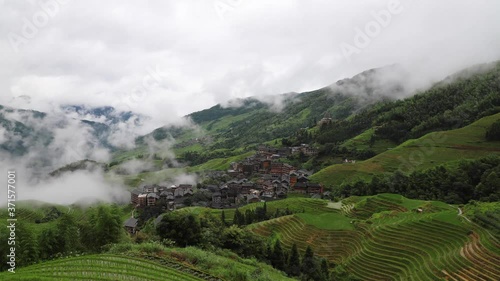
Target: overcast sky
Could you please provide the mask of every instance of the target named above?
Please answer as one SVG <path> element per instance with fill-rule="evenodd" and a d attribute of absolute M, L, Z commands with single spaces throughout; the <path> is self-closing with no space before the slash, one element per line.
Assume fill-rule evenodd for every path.
<path fill-rule="evenodd" d="M 500 1 L 495 0 L 359 1 L 306 0 L 260 1 L 253 0 L 111 1 L 44 0 L 36 1 L 0 0 L 0 104 L 50 111 L 51 106 L 66 104 L 112 105 L 122 110 L 130 110 L 152 116 L 155 123 L 162 124 L 178 117 L 237 97 L 260 96 L 317 89 L 370 68 L 399 63 L 408 68 L 423 81 L 433 81 L 466 66 L 500 59 Z"/>

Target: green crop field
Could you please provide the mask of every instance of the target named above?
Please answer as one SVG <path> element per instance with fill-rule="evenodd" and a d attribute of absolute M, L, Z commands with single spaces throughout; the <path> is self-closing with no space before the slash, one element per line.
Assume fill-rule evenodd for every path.
<path fill-rule="evenodd" d="M 326 200 L 298 197 L 296 198 L 290 198 L 268 202 L 266 204 L 268 213 L 272 214 L 278 209 L 282 211 L 286 210 L 287 208 L 294 213 L 303 213 L 315 215 L 330 213 L 339 213 L 337 209 L 328 207 L 328 201 Z M 199 214 L 205 212 L 210 212 L 215 216 L 220 217 L 223 210 L 224 211 L 226 220 L 229 224 L 233 220 L 235 209 L 215 209 L 200 207 L 188 207 L 177 210 L 180 212 L 189 212 L 195 214 Z M 249 209 L 254 209 L 259 206 L 264 206 L 264 203 L 251 203 L 238 209 L 243 213 Z"/>
<path fill-rule="evenodd" d="M 202 164 L 188 168 L 188 172 L 192 172 L 210 170 L 228 170 L 230 166 L 231 163 L 234 162 L 240 161 L 256 153 L 254 151 L 250 151 L 242 154 L 226 158 L 220 158 L 212 159 Z"/>
<path fill-rule="evenodd" d="M 381 153 L 386 151 L 391 148 L 397 146 L 389 140 L 376 140 L 370 147 L 370 139 L 374 133 L 375 130 L 372 127 L 361 134 L 353 138 L 348 140 L 340 146 L 345 147 L 351 149 L 364 150 L 362 149 L 368 150 L 368 149 L 372 150 L 377 153 Z"/>
<path fill-rule="evenodd" d="M 486 230 L 458 214 L 458 208 L 441 202 L 412 200 L 393 194 L 381 194 L 376 196 L 352 197 L 341 202 L 340 212 L 318 214 L 304 213 L 291 215 L 249 225 L 247 229 L 261 236 L 280 240 L 284 246 L 290 248 L 294 243 L 303 252 L 308 245 L 312 247 L 316 254 L 338 265 L 342 265 L 348 272 L 363 280 L 500 280 L 500 242 Z"/>
<path fill-rule="evenodd" d="M 494 154 L 500 155 L 500 141 L 486 141 L 485 136 L 486 129 L 494 122 L 500 118 L 500 114 L 496 114 L 485 117 L 465 127 L 454 130 L 430 133 L 418 139 L 407 141 L 393 149 L 388 150 L 367 160 L 354 163 L 336 164 L 323 169 L 311 176 L 311 180 L 325 184 L 327 186 L 335 186 L 347 181 L 367 180 L 371 179 L 374 175 L 400 170 L 404 172 L 415 170 L 424 170 L 438 165 L 460 160 L 465 159 L 476 159 L 488 156 Z"/>
<path fill-rule="evenodd" d="M 15 274 L 8 272 L 0 273 L 0 280 L 106 280 L 187 280 L 221 280 L 214 277 L 207 278 L 207 275 L 194 271 L 191 273 L 179 270 L 182 266 L 178 264 L 177 268 L 163 265 L 154 261 L 128 256 L 104 254 L 93 255 L 60 259 L 18 269 Z"/>

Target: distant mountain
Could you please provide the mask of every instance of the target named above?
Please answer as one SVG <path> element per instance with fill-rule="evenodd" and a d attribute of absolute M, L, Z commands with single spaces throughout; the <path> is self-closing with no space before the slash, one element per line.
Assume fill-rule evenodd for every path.
<path fill-rule="evenodd" d="M 17 160 L 26 162 L 26 164 L 33 172 L 34 177 L 40 177 L 61 166 L 87 158 L 94 160 L 102 161 L 105 157 L 106 151 L 113 151 L 117 149 L 114 144 L 118 138 L 114 135 L 123 136 L 118 131 L 124 127 L 133 129 L 149 118 L 130 112 L 120 112 L 110 107 L 100 107 L 94 108 L 81 105 L 64 106 L 62 111 L 49 113 L 32 110 L 18 109 L 0 104 L 0 154 L 2 158 L 11 157 Z M 126 123 L 125 127 L 120 125 Z"/>
<path fill-rule="evenodd" d="M 53 133 L 47 128 L 42 127 L 38 128 L 34 128 L 33 123 L 42 122 L 46 117 L 46 113 L 35 111 L 14 109 L 0 105 L 0 151 L 2 150 L 12 155 L 20 156 L 24 154 L 28 151 L 28 147 L 38 145 L 47 145 L 53 140 Z"/>
<path fill-rule="evenodd" d="M 316 126 L 317 122 L 326 115 L 334 119 L 344 119 L 365 108 L 370 107 L 379 102 L 389 101 L 406 94 L 403 75 L 406 75 L 397 65 L 368 70 L 351 78 L 341 80 L 334 84 L 311 92 L 285 94 L 267 98 L 250 98 L 235 100 L 224 106 L 219 104 L 208 109 L 193 113 L 186 116 L 202 128 L 211 139 L 212 148 L 235 148 L 264 142 L 293 135 L 301 128 L 310 128 Z M 169 136 L 182 138 L 183 130 L 175 127 L 166 127 L 157 129 L 150 134 L 157 140 L 161 140 Z"/>
<path fill-rule="evenodd" d="M 409 139 L 416 139 L 433 132 L 462 128 L 484 117 L 500 112 L 500 61 L 473 66 L 452 74 L 428 89 L 412 93 L 408 82 L 412 79 L 400 66 L 394 65 L 365 71 L 350 78 L 340 80 L 326 87 L 310 92 L 285 94 L 266 99 L 249 98 L 231 101 L 226 105 L 219 105 L 185 116 L 196 125 L 190 127 L 172 126 L 159 128 L 146 136 L 138 138 L 136 142 L 141 148 L 132 153 L 120 153 L 113 158 L 118 162 L 139 156 L 144 157 L 148 156 L 144 143 L 145 137 L 149 136 L 158 141 L 173 138 L 176 142 L 174 149 L 178 159 L 196 165 L 215 158 L 225 159 L 242 155 L 263 143 L 293 146 L 307 143 L 315 147 L 320 154 L 309 158 L 307 163 L 293 163 L 297 165 L 305 164 L 304 168 L 317 171 L 330 165 L 339 163 L 345 158 L 361 160 L 367 159 L 395 147 Z"/>

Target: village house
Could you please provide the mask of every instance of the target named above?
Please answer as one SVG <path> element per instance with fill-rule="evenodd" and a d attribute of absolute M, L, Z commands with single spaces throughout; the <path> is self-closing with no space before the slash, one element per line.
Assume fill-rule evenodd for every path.
<path fill-rule="evenodd" d="M 178 186 L 174 185 L 167 187 L 156 185 L 146 185 L 135 189 L 131 191 L 131 202 L 134 206 L 139 207 L 153 206 L 160 203 L 170 210 L 176 209 L 174 203 L 178 205 L 186 198 L 193 195 L 192 185 L 186 184 L 182 184 Z"/>
<path fill-rule="evenodd" d="M 152 192 L 147 194 L 147 206 L 154 206 L 156 204 L 157 200 L 161 199 L 160 198 L 158 195 L 158 194 Z"/>
<path fill-rule="evenodd" d="M 255 203 L 260 202 L 260 199 L 258 195 L 254 194 L 251 194 L 247 196 L 247 203 Z"/>
<path fill-rule="evenodd" d="M 137 188 L 137 189 L 132 190 L 131 193 L 131 203 L 134 205 L 138 205 L 139 203 L 139 198 L 138 198 L 141 193 L 143 193 L 142 189 Z"/>
<path fill-rule="evenodd" d="M 138 220 L 133 217 L 132 217 L 125 221 L 124 226 L 125 229 L 128 233 L 133 235 L 134 234 L 137 232 L 137 228 Z"/>
<path fill-rule="evenodd" d="M 293 186 L 292 191 L 292 192 L 296 193 L 305 194 L 307 193 L 307 183 L 299 182 L 298 182 Z"/>

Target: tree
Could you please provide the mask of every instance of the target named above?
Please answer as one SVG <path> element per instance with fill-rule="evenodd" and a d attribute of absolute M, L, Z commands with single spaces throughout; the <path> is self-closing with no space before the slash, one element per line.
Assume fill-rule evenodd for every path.
<path fill-rule="evenodd" d="M 97 214 L 95 228 L 95 237 L 99 239 L 99 245 L 102 246 L 109 244 L 118 242 L 122 232 L 121 223 L 121 219 L 115 207 L 110 208 L 104 205 L 100 205 L 97 210 Z"/>
<path fill-rule="evenodd" d="M 239 226 L 241 226 L 245 224 L 245 218 L 243 214 L 238 210 L 240 209 L 236 209 L 234 215 L 233 220 L 233 224 L 235 224 Z"/>
<path fill-rule="evenodd" d="M 16 240 L 15 244 L 16 248 L 16 262 L 19 265 L 26 265 L 31 264 L 38 261 L 38 245 L 37 240 L 31 230 L 25 226 L 21 221 L 16 224 Z"/>
<path fill-rule="evenodd" d="M 309 246 L 308 246 L 304 255 L 301 266 L 301 271 L 303 275 L 303 276 L 302 280 L 319 280 L 320 276 L 317 264 L 314 258 L 314 253 L 311 247 Z"/>
<path fill-rule="evenodd" d="M 222 210 L 221 215 L 221 221 L 224 226 L 226 226 L 226 221 L 225 214 L 224 210 Z"/>
<path fill-rule="evenodd" d="M 267 219 L 267 204 L 265 201 L 263 207 L 258 207 L 255 209 L 255 213 L 256 221 L 263 221 Z"/>
<path fill-rule="evenodd" d="M 73 251 L 80 250 L 80 233 L 77 225 L 73 216 L 69 214 L 62 214 L 57 224 L 57 232 L 58 236 L 57 238 L 60 244 L 61 253 L 67 253 Z M 96 233 L 96 238 L 99 237 Z"/>
<path fill-rule="evenodd" d="M 190 245 L 196 245 L 200 242 L 202 229 L 199 223 L 196 218 L 193 214 L 188 214 L 176 212 L 171 212 L 164 215 L 161 221 L 157 227 L 157 233 L 161 238 L 166 239 L 171 239 L 177 243 L 177 245 L 187 246 Z"/>
<path fill-rule="evenodd" d="M 285 265 L 286 263 L 284 254 L 283 250 L 281 246 L 280 240 L 278 239 L 275 244 L 272 252 L 271 261 L 272 266 L 276 268 L 277 269 L 284 271 L 285 269 Z"/>
<path fill-rule="evenodd" d="M 229 227 L 224 229 L 222 233 L 222 241 L 223 247 L 231 250 L 239 255 L 246 257 L 255 257 L 261 259 L 264 255 L 264 242 L 262 238 L 250 232 L 245 231 L 241 228 L 235 225 Z"/>
<path fill-rule="evenodd" d="M 43 230 L 40 235 L 38 241 L 40 256 L 41 259 L 48 259 L 54 256 L 58 253 L 62 252 L 61 245 L 58 240 L 57 234 L 55 232 L 52 228 L 48 228 Z"/>
<path fill-rule="evenodd" d="M 487 131 L 485 136 L 487 140 L 492 141 L 496 141 L 500 140 L 500 119 L 493 123 Z"/>
<path fill-rule="evenodd" d="M 193 201 L 192 199 L 188 197 L 189 198 L 184 199 L 183 203 L 184 203 L 185 206 L 192 206 L 193 202 Z"/>
<path fill-rule="evenodd" d="M 297 248 L 297 245 L 294 243 L 291 250 L 289 260 L 288 259 L 287 273 L 291 276 L 295 277 L 300 276 L 301 270 L 300 271 L 301 266 L 300 261 L 300 255 Z"/>
<path fill-rule="evenodd" d="M 326 259 L 322 258 L 321 261 L 320 270 L 321 268 L 321 278 L 324 280 L 329 280 L 330 274 L 329 275 L 328 261 L 327 263 Z"/>
<path fill-rule="evenodd" d="M 254 214 L 253 210 L 247 209 L 245 212 L 245 224 L 248 225 L 253 223 L 254 219 Z"/>

